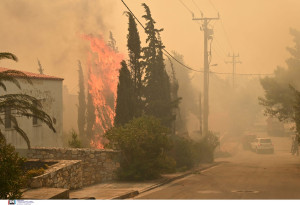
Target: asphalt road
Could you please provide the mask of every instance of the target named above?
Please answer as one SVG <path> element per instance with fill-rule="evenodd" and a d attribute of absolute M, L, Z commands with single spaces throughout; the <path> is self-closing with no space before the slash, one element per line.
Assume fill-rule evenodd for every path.
<path fill-rule="evenodd" d="M 223 162 L 217 166 L 201 172 L 189 176 L 158 188 L 149 192 L 139 195 L 134 199 L 300 199 L 300 157 L 291 155 L 290 150 L 291 140 L 288 138 L 272 138 L 274 144 L 275 150 L 274 154 L 257 154 L 253 152 L 243 150 L 241 146 L 237 146 L 234 156 L 226 158 L 220 158 L 215 161 Z"/>

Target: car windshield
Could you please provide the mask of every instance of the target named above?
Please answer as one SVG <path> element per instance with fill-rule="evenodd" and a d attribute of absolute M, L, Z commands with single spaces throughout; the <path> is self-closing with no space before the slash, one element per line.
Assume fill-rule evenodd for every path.
<path fill-rule="evenodd" d="M 271 139 L 260 139 L 260 143 L 271 143 Z"/>

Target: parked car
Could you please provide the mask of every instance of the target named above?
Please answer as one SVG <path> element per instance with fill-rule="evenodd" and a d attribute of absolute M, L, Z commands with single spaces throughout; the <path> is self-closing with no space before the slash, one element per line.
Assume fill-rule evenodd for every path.
<path fill-rule="evenodd" d="M 258 153 L 265 151 L 270 151 L 268 152 L 274 153 L 274 146 L 271 139 L 269 138 L 257 138 L 251 143 L 251 147 L 253 151 L 254 150 L 257 154 Z"/>

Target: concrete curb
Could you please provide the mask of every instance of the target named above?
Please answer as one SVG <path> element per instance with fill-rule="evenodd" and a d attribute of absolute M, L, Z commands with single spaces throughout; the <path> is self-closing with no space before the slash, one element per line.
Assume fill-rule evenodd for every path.
<path fill-rule="evenodd" d="M 132 198 L 138 195 L 139 195 L 139 191 L 135 190 L 133 191 L 131 191 L 125 194 L 115 197 L 114 197 L 109 200 L 123 199 Z"/>
<path fill-rule="evenodd" d="M 222 163 L 220 162 L 215 162 L 210 165 L 209 166 L 196 169 L 189 171 L 188 172 L 178 176 L 168 179 L 166 179 L 159 183 L 152 186 L 146 188 L 140 191 L 137 190 L 131 191 L 125 194 L 115 197 L 114 197 L 109 200 L 120 199 L 125 199 L 132 198 L 138 195 L 154 189 L 162 186 L 176 180 L 183 178 L 187 176 L 198 172 L 201 171 L 214 167 Z"/>

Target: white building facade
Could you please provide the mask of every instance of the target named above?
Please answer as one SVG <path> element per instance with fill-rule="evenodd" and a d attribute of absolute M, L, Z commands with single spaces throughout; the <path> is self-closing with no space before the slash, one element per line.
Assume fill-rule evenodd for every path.
<path fill-rule="evenodd" d="M 16 115 L 17 120 L 20 128 L 24 130 L 30 141 L 32 147 L 63 147 L 63 97 L 62 93 L 63 83 L 63 79 L 57 77 L 41 74 L 37 74 L 23 71 L 30 79 L 33 84 L 29 84 L 25 79 L 15 76 L 20 83 L 21 89 L 12 83 L 8 82 L 4 82 L 8 91 L 0 90 L 1 95 L 8 94 L 26 94 L 34 97 L 41 102 L 43 109 L 52 119 L 56 133 L 53 132 L 48 126 L 37 119 L 18 116 Z M 27 145 L 25 141 L 12 127 L 12 125 L 7 118 L 7 112 L 11 112 L 14 116 L 14 111 L 8 108 L 0 115 L 5 125 L 0 125 L 0 129 L 5 136 L 8 144 L 9 142 L 17 148 L 27 148 Z M 9 69 L 0 68 L 0 72 L 2 72 Z"/>

